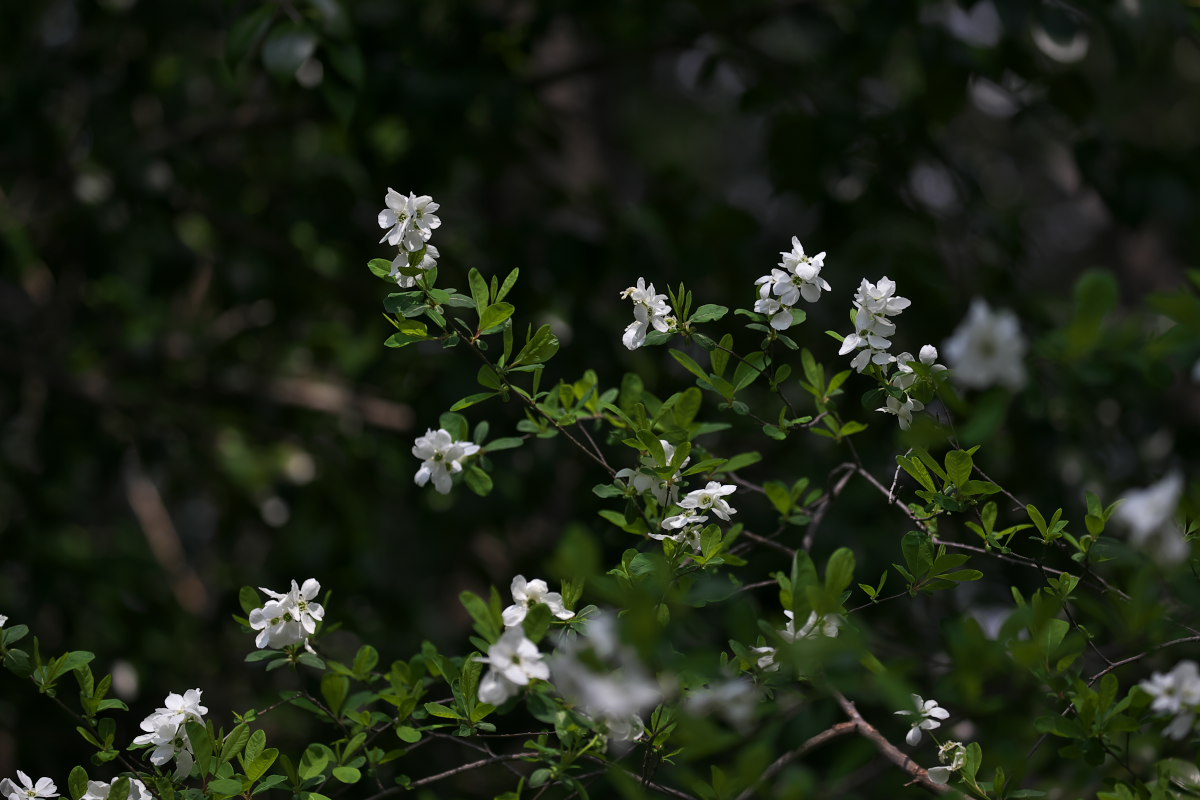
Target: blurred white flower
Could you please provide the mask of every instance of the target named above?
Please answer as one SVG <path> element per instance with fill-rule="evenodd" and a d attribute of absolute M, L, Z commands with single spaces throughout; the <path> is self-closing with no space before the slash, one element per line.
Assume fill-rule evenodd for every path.
<path fill-rule="evenodd" d="M 1128 529 L 1131 544 L 1149 551 L 1159 562 L 1166 564 L 1177 563 L 1187 558 L 1190 548 L 1181 529 L 1174 519 L 1174 514 L 1184 487 L 1184 477 L 1179 471 L 1173 471 L 1156 483 L 1146 488 L 1128 491 L 1121 498 L 1121 503 L 1113 514 L 1113 519 Z"/>
<path fill-rule="evenodd" d="M 1162 716 L 1175 715 L 1174 719 L 1164 730 L 1164 735 L 1181 740 L 1193 727 L 1197 711 L 1200 707 L 1200 671 L 1195 662 L 1188 660 L 1180 661 L 1168 674 L 1153 673 L 1150 679 L 1138 684 L 1142 689 L 1152 696 L 1151 710 Z"/>
<path fill-rule="evenodd" d="M 750 726 L 760 699 L 759 690 L 748 680 L 738 678 L 689 692 L 685 702 L 685 708 L 690 714 L 701 717 L 715 715 L 721 717 L 734 728 L 744 730 Z"/>
<path fill-rule="evenodd" d="M 790 610 L 784 610 L 784 614 L 788 619 L 785 628 L 778 632 L 785 641 L 794 642 L 804 639 L 822 636 L 828 638 L 837 638 L 844 618 L 839 614 L 819 615 L 815 612 L 811 612 L 805 623 L 799 630 L 795 630 L 794 612 Z"/>
<path fill-rule="evenodd" d="M 478 695 L 479 701 L 498 706 L 517 693 L 533 679 L 549 679 L 549 669 L 535 643 L 528 639 L 520 627 L 508 628 L 501 637 L 489 648 L 487 656 L 478 659 L 483 663 L 487 663 L 491 667 L 479 684 Z"/>
<path fill-rule="evenodd" d="M 1027 379 L 1023 360 L 1027 346 L 1015 314 L 1009 310 L 993 311 L 984 299 L 976 298 L 972 303 L 966 317 L 943 346 L 943 352 L 953 372 L 953 380 L 969 388 L 982 389 L 999 384 L 1013 391 L 1023 388 Z"/>
<path fill-rule="evenodd" d="M 87 790 L 80 800 L 107 800 L 113 785 L 117 779 L 107 782 L 89 780 L 87 784 Z M 130 778 L 128 800 L 151 800 L 152 796 L 143 782 L 135 778 Z"/>

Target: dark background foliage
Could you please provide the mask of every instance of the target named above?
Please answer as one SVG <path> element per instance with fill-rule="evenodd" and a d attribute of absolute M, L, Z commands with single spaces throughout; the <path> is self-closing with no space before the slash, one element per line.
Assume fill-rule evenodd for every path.
<path fill-rule="evenodd" d="M 331 592 L 330 616 L 347 624 L 328 646 L 350 651 L 360 635 L 390 658 L 409 656 L 425 637 L 456 654 L 467 648 L 458 591 L 505 585 L 514 573 L 551 576 L 607 564 L 632 540 L 598 521 L 590 488 L 603 474 L 555 439 L 495 456 L 496 491 L 481 500 L 459 486 L 451 500 L 413 487 L 411 444 L 457 398 L 475 391 L 469 354 L 384 349 L 383 286 L 363 265 L 388 253 L 375 222 L 386 188 L 432 194 L 441 204 L 442 283 L 463 287 L 468 266 L 494 275 L 519 267 L 518 320 L 552 324 L 565 345 L 546 377 L 576 380 L 590 366 L 609 387 L 634 368 L 662 395 L 688 382 L 660 349 L 627 353 L 618 342 L 629 309 L 617 293 L 642 275 L 662 288 L 685 280 L 700 301 L 750 307 L 753 283 L 797 235 L 810 253 L 825 250 L 830 293 L 799 336 L 828 365 L 839 361 L 825 329 L 848 330 L 849 297 L 860 278 L 893 277 L 914 304 L 901 323 L 901 349 L 945 341 L 975 295 L 1018 310 L 1033 342 L 1030 389 L 1014 400 L 997 390 L 951 410 L 968 441 L 988 441 L 982 460 L 1026 500 L 1079 506 L 1084 486 L 1115 492 L 1148 482 L 1192 450 L 1197 428 L 1197 391 L 1179 378 L 1200 354 L 1185 342 L 1145 349 L 1146 331 L 1123 316 L 1151 293 L 1180 286 L 1199 253 L 1200 42 L 1195 5 L 1155 0 L 1091 3 L 709 2 L 384 2 L 380 0 L 158 3 L 132 0 L 53 0 L 0 7 L 0 236 L 0 611 L 34 628 L 45 650 L 92 649 L 99 671 L 117 669 L 132 709 L 124 734 L 167 693 L 199 685 L 214 712 L 249 707 L 286 682 L 239 664 L 251 641 L 230 622 L 240 585 L 278 588 L 313 575 Z M 51 704 L 0 676 L 0 773 L 60 774 L 88 753 Z M 789 439 L 748 477 L 810 477 L 819 487 L 840 455 L 823 441 Z M 859 552 L 869 576 L 892 562 L 903 519 L 853 502 L 834 506 L 830 529 L 878 531 L 879 553 Z M 468 411 L 501 435 L 520 413 L 497 403 Z M 882 477 L 892 475 L 890 432 L 863 455 Z M 1072 284 L 1084 270 L 1100 270 L 1099 294 L 1073 299 Z M 1101 325 L 1088 316 L 1115 286 L 1115 306 Z M 736 452 L 733 432 L 709 446 Z M 1187 323 L 1190 306 L 1160 309 Z M 1047 334 L 1070 322 L 1077 336 Z"/>

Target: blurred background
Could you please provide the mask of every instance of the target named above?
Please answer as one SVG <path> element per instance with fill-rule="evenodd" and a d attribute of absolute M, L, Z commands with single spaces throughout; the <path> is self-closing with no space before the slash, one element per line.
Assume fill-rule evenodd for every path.
<path fill-rule="evenodd" d="M 165 3 L 130 0 L 41 0 L 0 5 L 0 612 L 38 634 L 44 651 L 90 649 L 134 712 L 121 718 L 123 737 L 170 692 L 201 686 L 214 714 L 261 705 L 293 677 L 239 664 L 253 642 L 231 622 L 243 584 L 278 589 L 311 576 L 332 592 L 327 617 L 346 623 L 327 643 L 335 655 L 370 640 L 389 658 L 408 658 L 424 638 L 461 655 L 469 625 L 457 593 L 506 586 L 514 573 L 551 578 L 593 572 L 637 541 L 597 519 L 590 487 L 604 475 L 554 439 L 495 456 L 495 492 L 481 499 L 459 486 L 449 498 L 413 486 L 412 440 L 474 386 L 472 356 L 431 345 L 389 351 L 381 301 L 389 289 L 365 268 L 369 258 L 392 257 L 375 222 L 388 186 L 439 201 L 442 285 L 464 287 L 467 267 L 502 276 L 518 266 L 517 321 L 552 325 L 565 345 L 545 378 L 574 381 L 590 366 L 607 388 L 636 368 L 662 397 L 690 381 L 661 350 L 624 351 L 619 340 L 630 310 L 617 294 L 641 275 L 663 288 L 685 281 L 698 300 L 750 308 L 754 285 L 797 235 L 809 253 L 825 251 L 829 292 L 796 335 L 823 363 L 843 369 L 826 329 L 849 331 L 848 308 L 860 278 L 892 277 L 914 306 L 902 317 L 899 350 L 945 341 L 977 295 L 1018 312 L 1031 345 L 1029 389 L 1018 396 L 992 389 L 946 410 L 1001 481 L 1030 501 L 1081 504 L 1084 486 L 1108 499 L 1188 461 L 1200 418 L 1191 365 L 1200 357 L 1200 308 L 1193 293 L 1168 299 L 1200 256 L 1200 10 L 1194 2 L 859 2 L 829 1 L 653 2 L 307 0 Z M 89 752 L 52 704 L 0 674 L 0 774 L 64 775 Z M 792 438 L 746 477 L 809 476 L 817 487 L 845 454 L 812 439 Z M 894 419 L 861 413 L 885 433 L 862 455 L 885 478 L 894 468 Z M 880 512 L 835 504 L 828 529 L 878 531 Z M 506 436 L 521 413 L 497 402 L 465 412 Z M 740 450 L 737 428 L 709 444 L 726 455 Z M 272 744 L 288 742 L 288 717 L 275 717 Z M 863 569 L 883 571 L 897 553 L 886 548 Z M 846 409 L 868 387 L 850 381 Z M 885 518 L 898 538 L 903 518 Z"/>

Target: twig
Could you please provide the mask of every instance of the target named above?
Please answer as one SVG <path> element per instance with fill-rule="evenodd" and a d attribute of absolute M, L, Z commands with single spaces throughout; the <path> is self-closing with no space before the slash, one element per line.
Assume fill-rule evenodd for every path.
<path fill-rule="evenodd" d="M 748 800 L 755 795 L 758 788 L 781 771 L 787 764 L 811 750 L 835 738 L 855 732 L 858 725 L 852 721 L 838 723 L 805 741 L 801 746 L 783 755 L 766 768 L 758 780 L 739 795 L 736 800 Z"/>
<path fill-rule="evenodd" d="M 1115 662 L 1110 662 L 1107 667 L 1093 675 L 1088 681 L 1089 687 L 1105 675 L 1120 667 L 1137 661 L 1156 651 L 1180 644 L 1200 642 L 1200 636 L 1190 636 L 1169 641 L 1152 647 L 1146 651 L 1134 656 L 1129 657 Z"/>
<path fill-rule="evenodd" d="M 743 530 L 740 535 L 753 541 L 773 548 L 785 553 L 791 557 L 796 555 L 796 549 L 787 546 L 775 541 L 751 532 L 747 530 Z"/>
<path fill-rule="evenodd" d="M 950 791 L 949 787 L 936 783 L 929 779 L 927 771 L 888 741 L 882 734 L 859 714 L 854 703 L 834 689 L 833 695 L 845 713 L 850 719 L 860 735 L 872 742 L 883 756 L 900 768 L 913 776 L 913 782 L 936 794 L 942 794 Z"/>
<path fill-rule="evenodd" d="M 518 754 L 500 755 L 464 764 L 449 770 L 411 782 L 407 787 L 396 786 L 370 796 L 367 800 L 381 800 L 386 797 L 439 781 L 467 771 L 503 762 L 523 759 L 527 759 L 531 755 L 528 753 L 516 753 Z"/>

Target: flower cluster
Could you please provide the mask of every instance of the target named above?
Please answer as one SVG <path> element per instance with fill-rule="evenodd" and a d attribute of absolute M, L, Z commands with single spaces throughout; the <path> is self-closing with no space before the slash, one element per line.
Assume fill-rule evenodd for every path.
<path fill-rule="evenodd" d="M 1113 514 L 1114 520 L 1123 525 L 1129 530 L 1130 541 L 1133 545 L 1147 550 L 1160 562 L 1166 564 L 1179 563 L 1186 559 L 1190 551 L 1190 547 L 1174 518 L 1174 514 L 1184 488 L 1184 479 L 1180 472 L 1172 472 L 1156 483 L 1146 488 L 1128 491 L 1121 498 L 1121 503 Z"/>
<path fill-rule="evenodd" d="M 735 485 L 723 485 L 716 481 L 709 481 L 704 488 L 691 491 L 677 504 L 681 510 L 679 514 L 669 516 L 662 520 L 661 527 L 674 533 L 650 533 L 650 537 L 659 540 L 667 539 L 690 546 L 695 553 L 701 552 L 701 533 L 710 512 L 724 521 L 729 521 L 730 516 L 738 512 L 723 498 L 737 490 Z"/>
<path fill-rule="evenodd" d="M 11 780 L 7 778 L 0 780 L 0 795 L 6 800 L 33 800 L 37 798 L 51 798 L 59 796 L 56 785 L 50 778 L 46 777 L 39 778 L 36 783 L 25 773 L 18 769 L 17 776 L 23 786 L 19 786 Z"/>
<path fill-rule="evenodd" d="M 918 379 L 912 364 L 916 361 L 909 352 L 905 352 L 896 357 L 895 364 L 896 370 L 888 384 L 903 393 L 902 398 L 888 392 L 884 406 L 875 410 L 897 416 L 901 430 L 907 430 L 911 426 L 913 413 L 924 409 L 924 403 L 913 397 L 908 391 Z M 935 363 L 939 353 L 934 346 L 927 344 L 920 349 L 919 362 L 929 368 L 932 373 L 946 370 L 946 366 Z"/>
<path fill-rule="evenodd" d="M 280 648 L 303 643 L 309 650 L 308 637 L 315 633 L 317 623 L 323 619 L 324 611 L 322 605 L 312 602 L 320 590 L 320 583 L 310 577 L 301 587 L 292 579 L 290 592 L 280 594 L 260 587 L 261 591 L 272 598 L 263 607 L 252 610 L 249 615 L 249 622 L 252 629 L 260 631 L 254 642 L 258 648 Z"/>
<path fill-rule="evenodd" d="M 617 636 L 615 615 L 603 614 L 589 619 L 582 635 L 559 647 L 551 659 L 553 682 L 565 699 L 596 724 L 611 742 L 628 742 L 640 738 L 644 731 L 643 713 L 662 700 L 662 692 L 658 684 L 648 673 L 631 649 L 621 644 Z"/>
<path fill-rule="evenodd" d="M 1174 719 L 1164 730 L 1164 735 L 1176 739 L 1183 739 L 1193 728 L 1200 705 L 1200 670 L 1194 661 L 1185 660 L 1180 662 L 1168 673 L 1153 673 L 1150 679 L 1139 683 L 1140 688 L 1152 697 L 1151 710 L 1160 716 L 1174 715 Z"/>
<path fill-rule="evenodd" d="M 614 477 L 626 479 L 633 490 L 640 495 L 650 492 L 660 505 L 676 502 L 679 481 L 683 478 L 681 472 L 691 460 L 689 456 L 683 460 L 673 475 L 668 479 L 662 479 L 643 471 L 630 468 L 622 468 Z M 675 447 L 664 440 L 659 440 L 663 450 L 663 463 L 659 464 L 652 453 L 646 453 L 641 456 L 642 467 L 649 469 L 668 467 L 675 455 Z"/>
<path fill-rule="evenodd" d="M 1027 344 L 1022 336 L 1016 315 L 1008 310 L 993 312 L 985 300 L 977 297 L 972 303 L 966 317 L 942 347 L 954 373 L 955 381 L 965 387 L 981 389 L 1000 384 L 1014 391 L 1023 388 L 1027 379 L 1023 360 Z"/>
<path fill-rule="evenodd" d="M 651 328 L 660 332 L 667 332 L 676 328 L 677 322 L 665 294 L 656 294 L 653 284 L 646 285 L 644 278 L 639 276 L 636 286 L 628 287 L 619 294 L 623 299 L 628 298 L 634 302 L 634 321 L 627 326 L 622 337 L 622 342 L 628 349 L 633 350 L 642 347 Z"/>
<path fill-rule="evenodd" d="M 497 706 L 516 694 L 534 679 L 546 680 L 550 677 L 549 668 L 536 644 L 525 636 L 522 627 L 509 627 L 488 650 L 488 655 L 478 660 L 491 666 L 480 682 L 477 695 L 481 702 Z"/>
<path fill-rule="evenodd" d="M 853 299 L 855 331 L 843 339 L 839 355 L 854 353 L 851 364 L 860 374 L 873 365 L 887 382 L 885 405 L 875 410 L 896 416 L 902 431 L 911 427 L 913 413 L 924 409 L 924 403 L 913 396 L 910 390 L 919 378 L 913 364 L 919 363 L 908 351 L 895 356 L 888 352 L 892 343 L 890 337 L 896 332 L 896 324 L 891 320 L 911 304 L 909 299 L 895 295 L 896 283 L 885 276 L 876 284 L 863 279 Z M 937 348 L 926 344 L 920 349 L 919 359 L 922 369 L 932 373 L 946 370 L 945 366 L 935 363 L 938 356 Z M 887 375 L 893 364 L 896 370 L 889 380 Z"/>
<path fill-rule="evenodd" d="M 789 252 L 781 252 L 782 259 L 777 268 L 756 280 L 759 298 L 754 305 L 754 311 L 768 316 L 770 326 L 776 330 L 785 330 L 793 324 L 794 318 L 793 310 L 802 296 L 807 302 L 817 302 L 822 291 L 829 291 L 831 287 L 820 275 L 826 253 L 822 252 L 814 256 L 806 255 L 797 237 L 792 237 L 793 249 Z"/>
<path fill-rule="evenodd" d="M 527 615 L 530 606 L 540 603 L 547 605 L 554 616 L 561 620 L 573 618 L 575 613 L 565 608 L 562 596 L 559 592 L 550 592 L 547 583 L 539 578 L 528 582 L 521 574 L 512 579 L 511 590 L 514 603 L 503 610 L 502 619 L 506 628 L 513 628 L 521 625 Z"/>
<path fill-rule="evenodd" d="M 417 196 L 411 192 L 407 197 L 389 187 L 385 200 L 386 208 L 379 212 L 377 220 L 380 228 L 388 229 L 381 240 L 398 247 L 399 252 L 393 260 L 390 274 L 401 288 L 409 288 L 416 284 L 415 272 L 428 270 L 436 265 L 436 260 L 440 254 L 435 246 L 428 244 L 433 230 L 440 226 L 441 220 L 435 213 L 440 206 L 427 195 Z"/>
<path fill-rule="evenodd" d="M 172 759 L 177 760 L 176 779 L 186 777 L 191 771 L 194 761 L 192 746 L 187 736 L 186 723 L 190 721 L 201 722 L 208 709 L 200 704 L 201 689 L 189 689 L 182 695 L 175 693 L 168 694 L 164 706 L 159 708 L 140 723 L 141 729 L 147 732 L 133 739 L 133 745 L 149 745 L 155 747 L 149 758 L 153 764 L 160 767 Z"/>
<path fill-rule="evenodd" d="M 850 364 L 861 374 L 871 364 L 882 366 L 889 364 L 897 359 L 886 352 L 891 346 L 890 336 L 895 333 L 896 327 L 890 318 L 898 315 L 912 303 L 906 298 L 895 295 L 896 283 L 885 276 L 876 285 L 863 278 L 854 297 L 854 312 L 855 332 L 845 337 L 839 352 L 839 356 L 857 352 Z"/>
<path fill-rule="evenodd" d="M 949 718 L 949 711 L 939 706 L 936 700 L 925 700 L 920 696 L 913 693 L 912 698 L 916 710 L 902 710 L 893 712 L 897 715 L 910 715 L 914 717 L 909 731 L 906 736 L 906 741 L 911 747 L 916 745 L 922 740 L 922 731 L 935 729 L 941 726 L 941 720 Z"/>
<path fill-rule="evenodd" d="M 463 470 L 462 460 L 479 452 L 480 447 L 469 441 L 455 441 L 449 432 L 444 429 L 427 429 L 426 435 L 417 438 L 412 449 L 412 454 L 423 461 L 414 477 L 415 483 L 422 487 L 432 479 L 435 490 L 442 494 L 449 493 L 452 483 L 452 475 Z"/>

